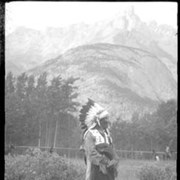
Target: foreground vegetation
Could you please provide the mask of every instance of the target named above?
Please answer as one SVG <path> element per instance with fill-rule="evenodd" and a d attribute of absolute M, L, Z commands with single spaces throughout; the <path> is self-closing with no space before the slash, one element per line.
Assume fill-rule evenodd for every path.
<path fill-rule="evenodd" d="M 79 159 L 69 159 L 60 156 L 56 153 L 50 153 L 46 151 L 41 151 L 38 149 L 34 149 L 34 150 L 23 155 L 12 156 L 10 155 L 5 156 L 5 180 L 84 180 L 85 174 L 85 165 L 83 160 Z M 156 162 L 158 161 L 132 160 L 120 160 L 118 171 L 118 176 L 117 180 L 123 179 L 124 180 L 176 180 L 176 161 L 162 161 Z"/>
<path fill-rule="evenodd" d="M 58 154 L 54 153 L 50 153 L 46 151 L 43 152 L 38 149 L 34 149 L 34 151 L 29 154 L 14 156 L 9 155 L 5 156 L 5 180 L 79 180 L 83 179 L 85 173 L 84 168 L 85 167 L 78 166 L 74 164 L 67 159 L 58 155 Z"/>

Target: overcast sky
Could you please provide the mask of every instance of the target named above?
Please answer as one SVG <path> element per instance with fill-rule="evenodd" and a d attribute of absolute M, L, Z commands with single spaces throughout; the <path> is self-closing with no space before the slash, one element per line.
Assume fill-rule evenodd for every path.
<path fill-rule="evenodd" d="M 139 16 L 142 21 L 148 22 L 152 20 L 156 20 L 158 24 L 167 24 L 177 28 L 177 2 L 115 2 L 49 2 L 32 2 L 20 2 L 14 2 L 6 3 L 5 20 L 5 26 L 8 32 L 12 31 L 18 26 L 24 26 L 37 29 L 44 29 L 49 26 L 53 26 L 55 27 L 62 26 L 66 26 L 72 24 L 79 23 L 77 22 L 93 23 L 97 21 L 113 17 L 122 12 L 129 6 L 133 5 L 134 7 L 135 13 Z"/>

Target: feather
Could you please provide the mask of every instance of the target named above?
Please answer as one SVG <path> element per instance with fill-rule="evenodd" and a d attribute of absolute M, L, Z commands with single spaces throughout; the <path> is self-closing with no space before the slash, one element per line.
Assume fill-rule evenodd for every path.
<path fill-rule="evenodd" d="M 90 108 L 94 106 L 94 101 L 90 99 L 88 99 L 88 102 L 83 106 L 82 107 L 80 111 L 80 113 L 79 120 L 81 124 L 81 129 L 87 129 L 88 128 L 86 124 L 85 125 L 85 120 L 87 116 L 87 114 L 90 109 Z"/>
<path fill-rule="evenodd" d="M 104 117 L 108 115 L 108 112 L 104 110 L 105 109 L 98 104 L 93 101 L 94 100 L 88 99 L 88 102 L 84 105 L 80 111 L 80 113 L 79 120 L 81 124 L 81 128 L 82 130 L 86 130 L 90 127 L 96 122 L 96 118 L 99 118 L 97 119 Z"/>

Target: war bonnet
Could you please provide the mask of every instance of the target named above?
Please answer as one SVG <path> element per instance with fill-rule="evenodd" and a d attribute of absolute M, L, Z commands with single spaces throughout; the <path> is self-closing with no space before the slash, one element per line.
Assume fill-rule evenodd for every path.
<path fill-rule="evenodd" d="M 94 100 L 88 99 L 88 102 L 83 106 L 82 107 L 80 111 L 80 114 L 79 119 L 81 124 L 81 128 L 82 130 L 86 130 L 92 126 L 98 123 L 98 120 L 102 119 L 110 115 L 109 114 L 103 107 L 102 107 L 98 104 L 93 101 Z"/>

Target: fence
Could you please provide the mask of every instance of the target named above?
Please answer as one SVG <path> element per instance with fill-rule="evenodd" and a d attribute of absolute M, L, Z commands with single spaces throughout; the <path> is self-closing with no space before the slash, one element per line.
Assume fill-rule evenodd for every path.
<path fill-rule="evenodd" d="M 155 158 L 152 151 L 132 151 L 120 150 L 116 150 L 116 151 L 120 158 L 127 159 L 145 159 L 150 160 Z M 162 159 L 165 160 L 167 159 L 166 154 L 165 152 L 156 152 L 156 154 L 162 161 Z M 171 154 L 171 158 L 169 159 L 176 160 L 177 156 L 177 152 L 172 152 Z"/>
<path fill-rule="evenodd" d="M 149 160 L 153 159 L 153 152 L 151 151 L 134 151 L 120 150 L 116 150 L 116 151 L 118 155 L 121 159 L 145 159 Z M 80 152 L 78 148 L 70 148 L 56 147 L 52 149 L 54 150 L 53 151 L 57 153 L 61 156 L 68 157 L 68 158 L 81 159 L 83 158 L 83 154 Z M 15 148 L 13 153 L 16 154 L 23 154 L 27 153 L 27 149 L 33 148 L 37 148 L 37 146 L 15 146 Z M 166 159 L 165 154 L 165 152 L 156 152 L 156 153 L 159 157 L 162 161 L 162 159 Z M 172 160 L 176 160 L 177 156 L 177 152 L 172 152 L 171 155 L 172 155 L 171 158 Z M 49 147 L 41 147 L 39 148 L 43 151 L 50 151 L 51 148 Z"/>

